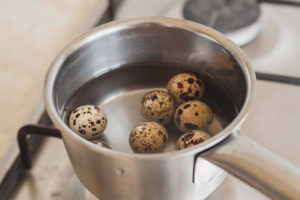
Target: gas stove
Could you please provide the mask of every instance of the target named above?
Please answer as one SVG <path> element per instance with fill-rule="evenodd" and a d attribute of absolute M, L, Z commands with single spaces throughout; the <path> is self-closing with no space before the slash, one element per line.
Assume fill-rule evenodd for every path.
<path fill-rule="evenodd" d="M 264 4 L 260 6 L 259 17 L 246 27 L 238 27 L 238 31 L 252 31 L 251 39 L 241 44 L 244 51 L 249 57 L 254 68 L 257 72 L 258 82 L 256 96 L 252 110 L 242 128 L 243 132 L 277 154 L 300 168 L 300 158 L 298 154 L 300 147 L 296 141 L 300 141 L 298 120 L 300 116 L 300 70 L 297 66 L 300 60 L 295 54 L 300 47 L 296 45 L 300 31 L 300 25 L 296 22 L 300 15 L 298 8 Z M 82 185 L 75 175 L 66 153 L 62 140 L 57 138 L 39 136 L 44 134 L 59 137 L 49 129 L 48 133 L 39 133 L 39 127 L 51 127 L 52 125 L 41 100 L 28 123 L 34 126 L 26 126 L 21 129 L 24 133 L 24 138 L 29 141 L 23 148 L 28 150 L 32 156 L 32 167 L 29 171 L 24 168 L 18 148 L 17 143 L 13 144 L 9 153 L 2 162 L 0 166 L 0 199 L 32 200 L 36 199 L 59 200 L 94 200 L 98 199 Z M 187 1 L 178 0 L 174 1 L 166 0 L 139 1 L 125 0 L 115 12 L 115 19 L 121 19 L 148 16 L 162 16 L 180 18 L 184 18 L 184 9 L 187 9 Z M 211 194 L 207 199 L 268 199 L 264 195 L 230 175 L 228 175 L 218 189 Z M 223 33 L 233 35 L 236 30 Z M 253 23 L 257 33 L 253 34 Z"/>
<path fill-rule="evenodd" d="M 300 50 L 300 39 L 298 36 L 300 32 L 300 25 L 298 21 L 300 17 L 299 7 L 300 1 L 270 0 L 273 4 L 263 3 L 268 1 L 266 0 L 261 0 L 259 6 L 259 16 L 255 23 L 251 23 L 246 26 L 226 35 L 229 37 L 236 36 L 238 40 L 246 40 L 252 39 L 247 44 L 243 44 L 242 48 L 249 58 L 252 65 L 255 70 L 260 72 L 264 72 L 281 75 L 294 76 L 300 77 L 300 69 L 298 64 L 300 60 L 298 55 L 297 55 Z M 115 20 L 118 20 L 142 17 L 160 16 L 184 19 L 183 10 L 186 4 L 187 0 L 169 0 L 159 1 L 161 0 L 144 1 L 126 0 L 116 14 Z M 292 4 L 290 5 L 281 5 L 280 3 Z M 255 0 L 254 2 L 259 2 Z"/>

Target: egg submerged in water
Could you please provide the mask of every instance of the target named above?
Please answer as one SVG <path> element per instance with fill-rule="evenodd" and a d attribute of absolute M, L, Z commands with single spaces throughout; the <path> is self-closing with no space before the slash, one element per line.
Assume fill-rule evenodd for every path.
<path fill-rule="evenodd" d="M 174 97 L 177 103 L 182 103 L 186 101 L 193 100 L 200 100 L 204 94 L 204 84 L 202 80 L 195 75 L 193 74 L 186 73 L 182 73 L 174 76 L 168 81 L 167 85 L 167 89 L 170 94 Z"/>
<path fill-rule="evenodd" d="M 174 117 L 174 121 L 178 129 L 179 129 L 184 132 L 191 130 L 205 129 L 206 128 L 212 123 L 213 118 L 213 114 L 211 109 L 208 105 L 203 102 L 195 100 L 191 101 L 190 101 L 180 104 L 182 105 L 179 105 L 175 112 Z"/>
<path fill-rule="evenodd" d="M 194 146 L 194 145 L 199 144 L 211 138 L 211 136 L 207 133 L 203 131 L 197 130 L 192 130 L 182 135 L 178 140 L 176 146 L 176 150 L 178 150 Z"/>
<path fill-rule="evenodd" d="M 98 137 L 102 134 L 105 129 L 107 125 L 107 118 L 105 113 L 101 109 L 96 106 L 92 105 L 84 105 L 76 108 L 71 114 L 69 118 L 69 125 L 71 129 L 79 135 L 87 139 L 93 139 Z"/>
<path fill-rule="evenodd" d="M 144 122 L 140 123 L 134 127 L 134 128 L 131 132 L 129 138 L 129 142 L 131 147 L 134 152 L 139 153 L 158 153 L 163 151 L 167 144 L 168 140 L 168 134 L 165 128 L 160 124 L 152 121 L 153 122 Z"/>
<path fill-rule="evenodd" d="M 174 99 L 171 95 L 166 92 L 162 90 L 155 90 L 145 94 L 142 98 L 141 103 L 141 113 L 145 119 L 152 121 L 155 121 L 162 124 L 166 124 L 170 122 L 173 116 L 175 109 L 174 103 Z"/>
<path fill-rule="evenodd" d="M 101 141 L 95 140 L 91 141 L 91 142 L 99 147 L 107 148 L 108 149 L 112 149 L 109 145 Z"/>

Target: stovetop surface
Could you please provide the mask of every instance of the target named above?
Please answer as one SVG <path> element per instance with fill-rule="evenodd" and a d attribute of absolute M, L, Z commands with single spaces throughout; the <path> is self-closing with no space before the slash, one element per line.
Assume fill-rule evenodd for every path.
<path fill-rule="evenodd" d="M 300 52 L 300 25 L 299 21 L 300 15 L 300 7 L 284 6 L 263 3 L 259 5 L 261 9 L 261 16 L 259 20 L 260 30 L 257 37 L 253 41 L 242 48 L 248 57 L 255 71 L 271 73 L 275 74 L 300 77 L 300 66 L 299 68 L 300 58 L 297 53 Z M 182 9 L 186 1 L 187 0 L 150 0 L 152 1 L 142 0 L 138 1 L 132 0 L 126 0 L 119 9 L 116 15 L 116 20 L 128 19 L 132 18 L 158 16 L 169 17 L 183 19 Z"/>

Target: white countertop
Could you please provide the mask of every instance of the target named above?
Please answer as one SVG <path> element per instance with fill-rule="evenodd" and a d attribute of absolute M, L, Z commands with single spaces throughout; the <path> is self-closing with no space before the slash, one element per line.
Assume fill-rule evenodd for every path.
<path fill-rule="evenodd" d="M 14 0 L 0 1 L 0 24 L 1 28 L 0 35 L 0 90 L 1 94 L 0 105 L 0 119 L 1 125 L 0 138 L 0 160 L 14 139 L 16 139 L 16 131 L 23 125 L 41 96 L 44 77 L 47 69 L 55 57 L 62 48 L 77 36 L 96 24 L 106 9 L 108 4 L 108 0 L 42 0 L 28 0 L 24 1 Z"/>

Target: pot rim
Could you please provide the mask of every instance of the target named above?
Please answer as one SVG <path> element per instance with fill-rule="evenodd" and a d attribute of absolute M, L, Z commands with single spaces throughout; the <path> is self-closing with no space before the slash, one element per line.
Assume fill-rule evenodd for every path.
<path fill-rule="evenodd" d="M 145 18 L 142 18 L 118 21 L 105 24 L 97 27 L 85 33 L 70 43 L 67 47 L 63 49 L 52 63 L 47 73 L 44 83 L 43 97 L 46 108 L 49 115 L 54 124 L 62 133 L 63 139 L 65 134 L 70 135 L 69 139 L 81 144 L 92 150 L 111 157 L 127 157 L 143 159 L 163 159 L 168 157 L 183 156 L 190 154 L 194 155 L 204 151 L 214 146 L 236 131 L 239 127 L 246 117 L 251 106 L 254 94 L 256 81 L 255 74 L 246 56 L 238 46 L 220 33 L 206 26 L 186 20 L 160 17 L 149 17 Z M 131 26 L 141 24 L 151 23 L 158 24 L 162 26 L 176 27 L 196 33 L 200 33 L 206 35 L 227 49 L 240 65 L 246 81 L 246 98 L 243 107 L 235 119 L 220 132 L 208 140 L 189 148 L 178 151 L 158 153 L 154 154 L 140 154 L 117 151 L 96 146 L 89 141 L 83 138 L 71 130 L 66 123 L 62 120 L 57 111 L 53 98 L 53 90 L 56 78 L 64 61 L 75 51 L 84 45 L 101 36 L 102 32 L 110 31 L 130 25 Z"/>

